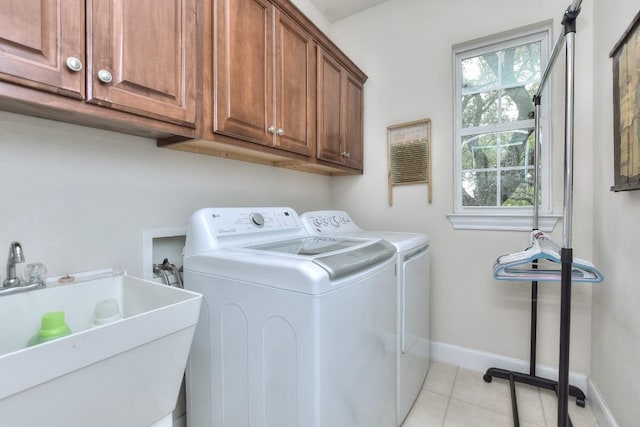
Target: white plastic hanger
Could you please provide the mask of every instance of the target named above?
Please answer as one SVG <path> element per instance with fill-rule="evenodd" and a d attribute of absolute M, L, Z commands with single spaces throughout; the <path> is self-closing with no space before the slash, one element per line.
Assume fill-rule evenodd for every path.
<path fill-rule="evenodd" d="M 560 256 L 560 248 L 543 231 L 535 230 L 530 234 L 531 246 L 524 251 L 500 256 L 495 262 L 493 268 L 493 275 L 496 280 L 523 281 L 561 281 Z M 573 257 L 572 270 L 572 282 L 579 282 L 598 283 L 603 281 L 604 277 L 600 272 L 591 262 Z M 537 269 L 532 267 L 533 262 L 540 262 Z M 552 263 L 551 268 L 547 268 L 549 261 Z"/>

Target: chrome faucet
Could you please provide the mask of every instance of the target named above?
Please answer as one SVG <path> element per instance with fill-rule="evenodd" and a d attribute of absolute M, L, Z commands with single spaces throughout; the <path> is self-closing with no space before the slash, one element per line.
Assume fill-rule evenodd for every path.
<path fill-rule="evenodd" d="M 28 280 L 21 280 L 16 274 L 16 264 L 25 262 L 25 257 L 19 242 L 11 242 L 7 263 L 7 276 L 0 288 L 0 296 L 42 288 L 46 286 L 45 280 L 43 278 L 43 274 L 46 274 L 46 268 L 41 263 L 31 264 L 27 264 Z"/>
<path fill-rule="evenodd" d="M 7 263 L 7 276 L 3 283 L 4 288 L 20 286 L 21 282 L 20 278 L 16 277 L 16 264 L 25 262 L 24 254 L 23 253 L 22 248 L 19 242 L 12 242 L 10 246 Z"/>

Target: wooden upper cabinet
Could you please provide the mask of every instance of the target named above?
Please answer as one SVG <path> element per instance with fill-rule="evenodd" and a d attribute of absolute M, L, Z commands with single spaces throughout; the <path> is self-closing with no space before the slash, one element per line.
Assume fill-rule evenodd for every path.
<path fill-rule="evenodd" d="M 342 66 L 331 56 L 322 49 L 318 48 L 318 119 L 317 123 L 318 135 L 318 151 L 317 155 L 319 159 L 341 164 L 343 160 L 342 142 L 344 138 L 342 134 L 343 127 L 342 122 L 343 118 L 341 113 L 342 85 Z"/>
<path fill-rule="evenodd" d="M 73 71 L 67 64 L 67 58 L 72 68 L 83 67 L 85 59 L 84 0 L 3 0 L 0 12 L 0 79 L 81 99 L 85 91 L 83 70 Z"/>
<path fill-rule="evenodd" d="M 196 116 L 196 15 L 196 0 L 89 0 L 90 27 L 88 32 L 91 42 L 92 71 L 88 91 L 88 101 L 137 114 L 169 121 L 184 125 L 194 125 Z"/>
<path fill-rule="evenodd" d="M 213 132 L 267 146 L 273 146 L 296 153 L 308 155 L 314 143 L 315 89 L 315 47 L 312 37 L 299 25 L 277 9 L 268 0 L 216 0 L 216 19 L 214 35 L 214 103 Z"/>
<path fill-rule="evenodd" d="M 344 112 L 344 146 L 345 158 L 344 162 L 346 166 L 357 169 L 362 169 L 363 165 L 363 83 L 352 74 L 345 70 L 343 79 L 345 83 L 345 98 L 342 104 L 342 108 Z"/>
<path fill-rule="evenodd" d="M 272 135 L 266 130 L 273 125 L 273 92 L 272 61 L 273 55 L 272 32 L 272 21 L 273 7 L 267 0 L 217 0 L 215 3 L 217 20 L 214 24 L 214 90 L 215 106 L 213 130 L 215 132 L 266 145 L 272 145 Z"/>
<path fill-rule="evenodd" d="M 275 145 L 283 149 L 301 154 L 309 155 L 315 142 L 316 101 L 315 72 L 315 46 L 311 35 L 291 19 L 281 12 L 276 11 L 275 28 L 275 43 L 276 49 L 275 64 L 276 110 L 275 124 L 276 128 Z"/>
<path fill-rule="evenodd" d="M 318 144 L 317 159 L 346 166 L 353 169 L 362 170 L 363 154 L 363 83 L 324 49 L 318 48 Z"/>

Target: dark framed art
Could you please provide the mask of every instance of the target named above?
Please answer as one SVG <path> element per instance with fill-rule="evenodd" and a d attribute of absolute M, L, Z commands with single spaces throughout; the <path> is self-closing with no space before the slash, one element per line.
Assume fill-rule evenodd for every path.
<path fill-rule="evenodd" d="M 619 191 L 640 190 L 640 12 L 638 12 L 630 25 L 611 51 L 610 56 L 613 60 L 614 142 L 614 184 L 611 188 L 612 191 Z"/>

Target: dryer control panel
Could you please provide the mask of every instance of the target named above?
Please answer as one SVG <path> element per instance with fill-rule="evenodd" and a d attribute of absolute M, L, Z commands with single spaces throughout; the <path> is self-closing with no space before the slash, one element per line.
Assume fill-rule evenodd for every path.
<path fill-rule="evenodd" d="M 306 229 L 315 234 L 323 234 L 348 233 L 363 231 L 353 221 L 347 212 L 343 211 L 327 210 L 325 211 L 316 211 L 304 213 L 301 217 L 301 219 Z"/>

